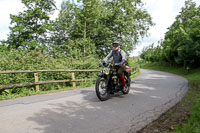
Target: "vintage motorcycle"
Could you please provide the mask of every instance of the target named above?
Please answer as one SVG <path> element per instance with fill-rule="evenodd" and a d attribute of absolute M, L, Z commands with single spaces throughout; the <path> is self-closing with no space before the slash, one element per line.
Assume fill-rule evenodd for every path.
<path fill-rule="evenodd" d="M 123 87 L 123 86 L 119 76 L 118 76 L 117 72 L 120 66 L 119 64 L 115 64 L 111 62 L 113 61 L 109 61 L 104 64 L 99 65 L 104 68 L 99 75 L 96 81 L 96 84 L 95 88 L 97 97 L 102 101 L 109 99 L 110 95 L 116 93 L 120 91 L 124 94 L 128 94 L 130 89 L 130 81 L 131 83 L 130 75 L 130 71 L 129 73 L 127 72 L 124 73 L 125 77 L 126 85 L 124 90 Z"/>

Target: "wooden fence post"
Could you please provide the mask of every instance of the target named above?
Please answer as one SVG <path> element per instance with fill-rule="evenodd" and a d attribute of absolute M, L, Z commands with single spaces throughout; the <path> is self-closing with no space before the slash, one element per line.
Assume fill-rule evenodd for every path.
<path fill-rule="evenodd" d="M 38 73 L 34 73 L 35 82 L 36 84 L 39 80 L 38 81 L 39 77 L 38 79 Z M 36 91 L 39 91 L 39 85 L 34 86 L 36 87 Z"/>
<path fill-rule="evenodd" d="M 76 73 L 72 72 L 72 80 L 75 80 L 75 74 Z M 73 82 L 73 87 L 76 88 L 76 82 Z"/>

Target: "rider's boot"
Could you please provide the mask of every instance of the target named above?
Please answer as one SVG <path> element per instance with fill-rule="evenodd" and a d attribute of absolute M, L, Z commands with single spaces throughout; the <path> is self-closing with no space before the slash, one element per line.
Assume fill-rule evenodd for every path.
<path fill-rule="evenodd" d="M 123 90 L 125 90 L 125 84 L 126 86 L 125 77 L 123 76 L 120 77 L 123 87 Z"/>

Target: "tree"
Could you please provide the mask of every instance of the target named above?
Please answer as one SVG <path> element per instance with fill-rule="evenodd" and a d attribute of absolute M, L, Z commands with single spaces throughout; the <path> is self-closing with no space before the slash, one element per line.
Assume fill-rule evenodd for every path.
<path fill-rule="evenodd" d="M 106 3 L 107 10 L 108 16 L 106 23 L 108 26 L 111 32 L 112 33 L 113 33 L 112 37 L 112 41 L 115 40 L 120 40 L 124 45 L 123 44 L 123 49 L 127 52 L 133 51 L 132 50 L 138 42 L 139 41 L 139 37 L 144 37 L 146 34 L 149 28 L 149 26 L 152 26 L 153 24 L 151 18 L 151 17 L 147 12 L 147 11 L 143 9 L 143 3 L 139 0 L 125 0 L 127 1 L 121 0 L 113 0 Z"/>
<path fill-rule="evenodd" d="M 25 10 L 17 15 L 10 15 L 11 21 L 10 34 L 9 32 L 8 40 L 5 42 L 7 43 L 9 47 L 16 48 L 16 49 L 21 47 L 25 48 L 36 49 L 36 48 L 44 46 L 47 42 L 48 36 L 48 32 L 52 30 L 51 21 L 49 16 L 55 9 L 56 8 L 54 0 L 22 0 L 22 2 L 25 6 Z"/>
<path fill-rule="evenodd" d="M 99 55 L 104 56 L 112 49 L 111 43 L 117 40 L 122 42 L 122 47 L 127 53 L 131 51 L 138 42 L 140 37 L 144 37 L 149 29 L 149 26 L 153 25 L 151 18 L 147 11 L 143 9 L 143 3 L 139 0 L 125 0 L 127 1 L 119 0 L 111 0 L 113 1 L 105 0 L 79 0 L 80 4 L 74 4 L 69 1 L 63 2 L 61 9 L 56 25 L 57 29 L 62 29 L 56 33 L 65 33 L 63 34 L 56 34 L 57 38 L 62 38 L 65 40 L 59 40 L 60 43 L 55 42 L 55 44 L 62 48 L 71 48 L 70 44 L 65 42 L 74 41 L 75 43 L 77 39 L 84 43 L 76 47 L 80 48 L 81 46 L 83 53 L 87 53 L 92 50 Z"/>
<path fill-rule="evenodd" d="M 180 14 L 176 17 L 176 20 L 169 29 L 169 30 L 166 34 L 164 43 L 163 44 L 164 49 L 166 49 L 168 53 L 168 54 L 165 55 L 167 56 L 169 61 L 177 64 L 187 66 L 185 65 L 200 64 L 198 55 L 200 48 L 200 38 L 199 25 L 200 21 L 199 17 L 200 13 L 200 6 L 196 8 L 196 3 L 191 0 L 186 0 L 185 5 L 181 10 Z"/>
<path fill-rule="evenodd" d="M 200 64 L 200 27 L 199 22 L 200 24 L 200 17 L 199 19 L 200 13 L 200 5 L 198 8 L 196 4 L 196 3 L 191 0 L 187 0 L 179 15 L 177 15 L 175 22 L 169 27 L 167 32 L 166 32 L 164 41 L 159 46 L 163 49 L 158 50 L 162 53 L 162 57 L 160 61 L 164 61 L 169 63 L 173 65 L 178 65 L 186 67 L 189 66 L 199 66 Z M 142 54 L 142 58 L 147 57 L 143 54 L 149 53 L 146 51 L 150 51 L 147 49 L 145 49 Z M 152 56 L 156 61 L 156 57 L 157 58 L 155 52 Z M 156 50 L 156 47 L 152 48 Z"/>

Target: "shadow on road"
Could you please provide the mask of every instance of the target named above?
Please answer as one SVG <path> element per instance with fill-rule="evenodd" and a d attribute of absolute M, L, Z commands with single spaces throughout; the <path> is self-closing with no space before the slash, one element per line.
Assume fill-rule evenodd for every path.
<path fill-rule="evenodd" d="M 131 87 L 130 94 L 126 95 L 119 93 L 111 96 L 109 100 L 102 102 L 98 100 L 95 93 L 94 88 L 89 90 L 80 90 L 80 94 L 72 96 L 69 98 L 65 99 L 64 98 L 65 102 L 51 103 L 48 104 L 48 107 L 45 107 L 31 117 L 28 118 L 28 121 L 32 121 L 36 123 L 40 126 L 34 129 L 38 132 L 49 133 L 84 133 L 95 132 L 97 133 L 108 132 L 111 126 L 115 125 L 115 121 L 119 121 L 123 117 L 127 117 L 126 114 L 123 114 L 127 108 L 131 108 L 127 111 L 130 113 L 133 113 L 132 117 L 138 114 L 134 114 L 134 110 L 133 105 L 137 105 L 138 106 L 137 102 L 145 97 L 147 100 L 152 99 L 159 99 L 163 97 L 161 96 L 158 98 L 156 94 L 158 88 L 155 88 L 155 83 L 149 82 L 155 79 L 158 83 L 161 80 L 165 80 L 169 76 L 156 75 L 153 73 L 151 73 L 155 75 L 151 76 L 143 77 L 139 79 L 135 79 L 132 83 Z M 150 95 L 145 94 L 149 91 L 153 92 Z M 126 102 L 131 104 L 125 105 L 125 101 Z M 139 111 L 141 109 L 139 106 Z M 118 124 L 115 126 L 119 126 Z M 98 125 L 98 127 L 94 127 Z"/>

